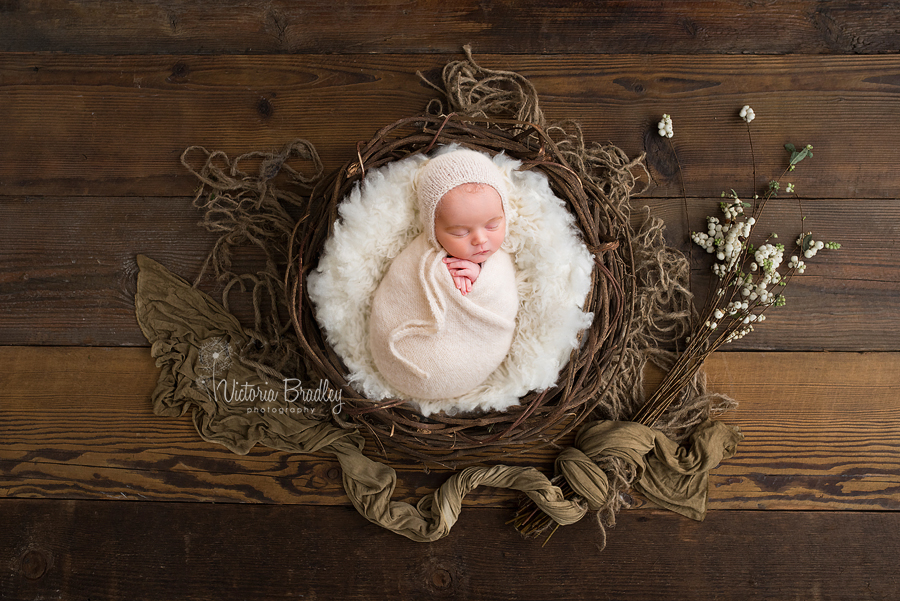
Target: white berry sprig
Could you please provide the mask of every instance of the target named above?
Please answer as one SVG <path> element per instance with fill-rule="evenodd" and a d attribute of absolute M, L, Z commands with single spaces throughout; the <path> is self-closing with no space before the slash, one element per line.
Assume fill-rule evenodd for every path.
<path fill-rule="evenodd" d="M 669 138 L 673 138 L 673 126 L 671 117 L 667 114 L 663 114 L 662 119 L 658 123 L 658 132 L 660 136 Z"/>
<path fill-rule="evenodd" d="M 755 119 L 755 113 L 752 108 L 748 105 L 744 105 L 740 111 L 739 116 L 748 124 Z"/>
<path fill-rule="evenodd" d="M 734 189 L 723 193 L 719 205 L 721 216 L 708 216 L 706 231 L 691 232 L 691 240 L 713 257 L 712 270 L 715 276 L 715 284 L 692 329 L 686 348 L 678 357 L 657 390 L 632 419 L 649 425 L 662 416 L 668 406 L 679 399 L 708 356 L 723 344 L 737 340 L 753 331 L 754 325 L 765 321 L 767 309 L 785 305 L 784 289 L 793 275 L 805 273 L 806 262 L 822 249 L 840 249 L 840 244 L 814 240 L 811 232 L 803 232 L 796 240 L 798 251 L 785 261 L 786 246 L 779 242 L 777 233 L 773 233 L 754 244 L 754 230 L 768 202 L 777 196 L 782 187 L 776 178 L 770 182 L 764 192 L 752 193 L 752 202 L 744 201 Z M 751 125 L 756 116 L 750 105 L 744 105 L 737 114 L 747 127 L 753 170 L 753 181 L 757 182 Z M 785 144 L 790 157 L 782 177 L 794 169 L 799 162 L 812 156 L 812 144 L 798 149 L 790 144 Z M 659 136 L 671 138 L 673 134 L 672 121 L 667 113 L 658 124 Z M 784 185 L 783 192 L 797 197 L 793 182 Z M 686 205 L 687 198 L 682 181 L 682 191 Z M 674 147 L 676 162 L 681 170 Z"/>

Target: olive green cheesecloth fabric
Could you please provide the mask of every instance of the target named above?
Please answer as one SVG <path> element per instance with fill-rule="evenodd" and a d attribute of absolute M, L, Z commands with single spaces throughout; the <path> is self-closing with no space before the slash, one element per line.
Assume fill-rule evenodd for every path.
<path fill-rule="evenodd" d="M 587 511 L 601 508 L 609 491 L 606 475 L 594 461 L 610 455 L 631 462 L 639 474 L 634 487 L 658 505 L 700 521 L 707 509 L 708 472 L 722 460 L 732 456 L 742 436 L 736 428 L 716 421 L 703 422 L 684 445 L 678 445 L 658 431 L 633 422 L 596 421 L 586 424 L 579 432 L 574 446 L 563 451 L 556 461 L 557 470 L 585 502 L 566 500 L 560 489 L 535 468 L 500 465 L 467 468 L 452 475 L 440 488 L 414 505 L 391 500 L 397 479 L 394 469 L 364 456 L 364 438 L 356 431 L 343 429 L 303 411 L 303 403 L 289 401 L 282 382 L 265 382 L 252 370 L 229 358 L 249 340 L 237 319 L 211 298 L 148 257 L 138 256 L 139 271 L 135 301 L 137 321 L 148 341 L 161 373 L 153 397 L 154 413 L 165 416 L 181 416 L 190 411 L 201 438 L 218 443 L 239 454 L 246 454 L 256 444 L 290 452 L 333 454 L 341 464 L 344 489 L 356 509 L 371 522 L 415 541 L 430 542 L 446 536 L 458 517 L 466 494 L 480 485 L 512 489 L 523 492 L 557 523 L 565 525 L 579 521 Z M 331 409 L 339 412 L 338 398 L 331 398 Z"/>

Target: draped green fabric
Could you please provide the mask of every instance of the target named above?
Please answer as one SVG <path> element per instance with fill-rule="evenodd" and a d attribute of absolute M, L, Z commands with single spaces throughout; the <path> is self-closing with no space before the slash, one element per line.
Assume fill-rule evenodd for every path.
<path fill-rule="evenodd" d="M 708 420 L 698 425 L 686 445 L 679 445 L 657 430 L 632 422 L 598 421 L 586 424 L 578 433 L 574 446 L 564 450 L 558 457 L 556 463 L 557 469 L 592 510 L 599 509 L 606 497 L 608 487 L 605 474 L 594 461 L 607 456 L 620 458 L 635 466 L 638 472 L 635 488 L 658 505 L 696 520 L 703 520 L 707 509 L 708 473 L 722 460 L 733 456 L 738 442 L 743 438 L 737 429 L 720 422 Z"/>
<path fill-rule="evenodd" d="M 638 473 L 637 488 L 657 504 L 697 520 L 705 517 L 708 487 L 708 472 L 723 459 L 732 456 L 742 436 L 736 428 L 711 420 L 699 426 L 687 445 L 679 445 L 655 430 L 632 422 L 596 421 L 583 426 L 573 446 L 563 451 L 557 459 L 557 470 L 584 501 L 566 500 L 560 489 L 535 468 L 501 465 L 467 468 L 452 475 L 439 489 L 421 499 L 416 505 L 391 500 L 398 479 L 391 466 L 371 460 L 363 454 L 364 438 L 356 431 L 343 429 L 312 415 L 294 393 L 288 394 L 283 383 L 267 381 L 235 359 L 235 355 L 249 340 L 237 319 L 212 299 L 146 256 L 138 256 L 139 273 L 135 303 L 137 319 L 161 371 L 153 397 L 154 413 L 165 416 L 181 416 L 190 411 L 200 437 L 225 446 L 237 454 L 245 454 L 256 444 L 291 452 L 334 454 L 340 463 L 345 491 L 356 509 L 371 522 L 416 541 L 429 542 L 446 536 L 456 521 L 467 493 L 480 485 L 520 490 L 560 525 L 571 524 L 602 505 L 609 489 L 605 472 L 597 466 L 596 460 L 609 456 L 620 458 L 634 465 Z M 322 395 L 307 401 L 330 404 L 331 411 L 340 411 L 339 398 Z"/>

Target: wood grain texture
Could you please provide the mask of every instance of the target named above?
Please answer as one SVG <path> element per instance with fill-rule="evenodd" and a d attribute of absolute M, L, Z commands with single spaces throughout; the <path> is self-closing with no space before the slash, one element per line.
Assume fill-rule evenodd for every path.
<path fill-rule="evenodd" d="M 309 2 L 274 1 L 263 3 L 169 0 L 138 4 L 124 1 L 81 0 L 76 2 L 24 0 L 5 0 L 0 6 L 0 51 L 30 52 L 52 50 L 57 52 L 114 54 L 197 53 L 211 54 L 396 52 L 415 53 L 456 52 L 463 44 L 471 43 L 477 51 L 534 54 L 575 53 L 664 53 L 863 54 L 893 52 L 900 48 L 900 36 L 891 23 L 897 17 L 890 2 L 802 0 L 767 2 L 672 0 L 609 1 L 575 4 L 563 0 L 489 1 L 461 0 L 451 3 L 429 0 Z"/>
<path fill-rule="evenodd" d="M 721 499 L 728 508 L 774 508 L 811 508 L 827 498 L 825 506 L 831 509 L 900 509 L 900 409 L 897 405 L 897 391 L 900 387 L 900 355 L 893 353 L 716 353 L 707 364 L 710 387 L 739 400 L 739 407 L 724 419 L 740 427 L 746 437 L 735 460 L 723 463 L 716 471 L 711 498 Z M 733 485 L 737 487 L 733 499 L 727 491 Z"/>
<path fill-rule="evenodd" d="M 197 225 L 200 215 L 187 198 L 133 197 L 10 197 L 0 200 L 0 239 L 16 241 L 0 247 L 0 345 L 38 345 L 143 346 L 147 344 L 135 321 L 133 305 L 137 254 L 144 253 L 192 282 L 215 238 Z M 900 351 L 900 249 L 883 241 L 897 238 L 900 210 L 896 203 L 862 199 L 805 200 L 802 205 L 808 221 L 802 222 L 796 202 L 785 198 L 771 205 L 767 218 L 760 223 L 761 236 L 777 230 L 788 245 L 802 228 L 810 228 L 819 239 L 843 242 L 840 252 L 822 252 L 811 262 L 807 273 L 794 279 L 787 290 L 788 305 L 768 313 L 768 322 L 726 350 L 793 350 Z M 677 199 L 635 198 L 635 208 L 648 204 L 652 215 L 666 221 L 669 243 L 689 254 L 683 204 Z M 709 256 L 698 247 L 694 252 L 694 292 L 703 299 L 710 283 Z M 696 229 L 705 228 L 705 216 L 719 213 L 715 200 L 690 199 L 688 222 Z M 248 295 L 232 294 L 232 311 L 249 325 L 253 318 Z M 234 266 L 251 272 L 260 266 L 248 252 Z M 211 282 L 201 288 L 219 298 L 219 293 Z"/>
<path fill-rule="evenodd" d="M 600 535 L 591 524 L 560 529 L 547 544 L 521 538 L 503 523 L 503 510 L 475 510 L 463 514 L 449 537 L 428 545 L 408 541 L 369 524 L 350 508 L 329 508 L 162 503 L 106 503 L 3 500 L 0 509 L 6 525 L 0 532 L 0 594 L 6 599 L 130 599 L 135 601 L 173 598 L 218 601 L 222 599 L 456 599 L 468 601 L 506 599 L 534 600 L 663 599 L 674 601 L 704 599 L 744 601 L 782 599 L 871 600 L 894 599 L 900 582 L 895 569 L 900 513 L 712 512 L 702 525 L 662 511 L 626 514 L 609 534 L 607 550 L 599 552 Z"/>
<path fill-rule="evenodd" d="M 895 130 L 900 118 L 900 40 L 895 3 L 876 0 L 699 1 L 429 0 L 245 1 L 0 0 L 0 525 L 0 599 L 589 599 L 852 600 L 897 598 L 900 459 L 897 236 L 898 160 Z M 194 277 L 213 239 L 196 226 L 199 215 L 188 205 L 196 182 L 178 162 L 183 149 L 195 143 L 231 154 L 278 147 L 300 136 L 314 142 L 329 170 L 355 158 L 356 143 L 388 124 L 421 111 L 434 93 L 415 76 L 418 69 L 433 81 L 467 42 L 486 68 L 518 70 L 535 84 L 548 119 L 579 119 L 589 142 L 614 143 L 633 157 L 644 151 L 653 180 L 642 201 L 667 222 L 670 243 L 685 249 L 686 230 L 699 228 L 722 190 L 734 188 L 745 197 L 782 169 L 785 142 L 815 145 L 815 156 L 792 175 L 815 234 L 845 244 L 840 254 L 821 254 L 789 290 L 788 305 L 753 334 L 708 362 L 711 387 L 742 402 L 725 419 L 740 426 L 748 437 L 711 477 L 711 513 L 702 525 L 646 506 L 621 513 L 604 554 L 597 551 L 601 535 L 590 519 L 558 531 L 547 546 L 520 539 L 506 522 L 517 499 L 494 489 L 475 490 L 449 537 L 428 546 L 412 543 L 364 521 L 343 496 L 339 464 L 327 455 L 301 456 L 256 448 L 243 458 L 199 439 L 189 418 L 156 418 L 149 403 L 158 372 L 133 319 L 134 254 L 147 253 L 186 278 Z M 395 499 L 417 501 L 450 474 L 387 455 L 401 477 Z M 794 203 L 783 203 L 769 213 L 773 230 L 790 238 L 799 223 Z M 749 102 L 758 116 L 752 127 L 758 174 L 753 180 L 747 135 L 736 111 Z M 554 453 L 536 451 L 511 460 L 550 472 Z M 656 136 L 654 125 L 664 111 L 676 119 L 673 146 Z M 694 252 L 693 281 L 699 291 L 708 277 L 703 257 Z M 677 164 L 683 165 L 687 213 L 684 208 Z"/>
<path fill-rule="evenodd" d="M 33 344 L 62 345 L 147 345 L 133 314 L 137 272 L 136 254 L 143 254 L 163 260 L 170 270 L 192 281 L 199 273 L 204 259 L 216 239 L 197 225 L 201 214 L 191 206 L 190 199 L 130 198 L 101 199 L 87 197 L 62 199 L 6 198 L 0 201 L 0 240 L 16 242 L 0 245 L 0 301 L 4 306 L 0 319 L 0 344 L 19 344 L 22 337 L 31 339 Z M 252 320 L 252 314 L 243 309 L 241 317 Z"/>
<path fill-rule="evenodd" d="M 180 419 L 153 416 L 149 400 L 158 372 L 146 349 L 32 348 L 0 347 L 0 361 L 9 371 L 0 375 L 0 420 L 5 426 L 0 438 L 0 498 L 111 499 L 325 505 L 346 504 L 337 463 L 330 455 L 299 456 L 258 447 L 242 457 L 200 439 L 187 415 Z M 896 391 L 900 386 L 900 355 L 893 353 L 719 353 L 707 363 L 711 388 L 740 400 L 740 408 L 724 417 L 747 435 L 736 456 L 722 464 L 712 474 L 710 503 L 713 509 L 900 510 L 900 409 L 896 405 Z M 452 472 L 432 466 L 431 471 L 389 452 L 386 461 L 398 471 L 400 481 L 395 497 L 412 503 L 444 482 Z M 517 502 L 514 493 L 481 488 L 465 501 L 468 506 L 513 507 Z M 556 450 L 529 451 L 504 463 L 535 466 L 551 476 Z M 367 451 L 378 458 L 377 445 L 369 438 Z"/>
<path fill-rule="evenodd" d="M 196 183 L 177 160 L 186 147 L 197 144 L 236 155 L 253 150 L 278 149 L 298 136 L 314 142 L 329 170 L 353 159 L 356 141 L 369 140 L 379 128 L 422 111 L 434 93 L 415 76 L 419 69 L 435 80 L 442 65 L 460 55 L 230 56 L 88 56 L 0 54 L 0 90 L 5 118 L 0 125 L 0 196 L 187 196 Z M 816 159 L 803 163 L 795 178 L 804 198 L 895 198 L 898 187 L 893 129 L 886 124 L 900 122 L 900 60 L 895 56 L 837 57 L 652 56 L 541 56 L 479 55 L 484 66 L 517 70 L 535 83 L 548 119 L 579 119 L 589 142 L 613 142 L 633 157 L 645 151 L 654 180 L 650 196 L 682 197 L 673 148 L 656 134 L 656 123 L 663 112 L 674 115 L 676 136 L 673 140 L 690 197 L 717 197 L 723 189 L 760 187 L 781 172 L 787 159 L 783 143 L 814 144 Z M 736 112 L 748 102 L 759 116 L 753 125 L 758 178 L 754 183 L 747 133 Z"/>
<path fill-rule="evenodd" d="M 758 246 L 773 232 L 780 236 L 771 242 L 781 242 L 786 246 L 785 261 L 798 252 L 795 240 L 801 231 L 812 231 L 816 240 L 840 242 L 843 248 L 836 251 L 823 251 L 807 261 L 806 273 L 794 277 L 785 290 L 786 306 L 765 312 L 767 320 L 746 337 L 722 348 L 728 352 L 735 350 L 844 350 L 895 350 L 898 323 L 893 302 L 900 292 L 900 272 L 895 270 L 900 261 L 900 251 L 893 242 L 900 234 L 900 206 L 894 201 L 854 199 L 836 200 L 778 197 L 770 203 L 756 228 L 757 239 L 750 240 Z M 651 215 L 665 221 L 667 242 L 692 259 L 691 287 L 700 306 L 716 281 L 711 271 L 712 259 L 702 248 L 688 243 L 689 231 L 704 231 L 707 216 L 721 217 L 717 199 L 690 198 L 686 203 L 671 199 L 649 199 L 635 198 L 634 207 L 648 206 Z"/>

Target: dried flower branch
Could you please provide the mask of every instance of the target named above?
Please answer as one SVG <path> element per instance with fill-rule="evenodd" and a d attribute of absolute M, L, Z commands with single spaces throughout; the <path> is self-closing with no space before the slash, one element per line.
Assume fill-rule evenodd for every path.
<path fill-rule="evenodd" d="M 796 254 L 784 263 L 785 246 L 777 242 L 778 234 L 772 233 L 757 248 L 750 242 L 756 225 L 767 204 L 781 189 L 780 178 L 770 182 L 762 199 L 755 193 L 752 204 L 742 200 L 734 190 L 723 192 L 720 207 L 723 218 L 707 217 L 707 232 L 691 232 L 691 241 L 716 257 L 711 269 L 718 280 L 701 311 L 686 348 L 657 390 L 632 420 L 647 425 L 653 425 L 670 405 L 679 401 L 688 385 L 709 355 L 724 344 L 740 339 L 766 319 L 765 312 L 771 307 L 779 307 L 785 304 L 784 290 L 793 275 L 805 273 L 806 265 Z M 840 248 L 839 243 L 814 241 L 810 231 L 799 235 L 795 243 L 804 258 L 811 259 L 819 250 Z M 785 144 L 790 157 L 781 178 L 794 169 L 799 162 L 812 156 L 812 145 L 807 145 L 798 151 L 792 144 Z M 756 115 L 749 106 L 744 106 L 738 115 L 749 125 Z M 795 194 L 795 185 L 789 182 L 784 189 L 787 194 Z M 751 154 L 754 173 L 756 169 L 750 136 Z"/>

